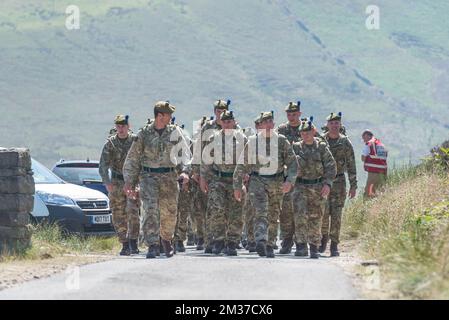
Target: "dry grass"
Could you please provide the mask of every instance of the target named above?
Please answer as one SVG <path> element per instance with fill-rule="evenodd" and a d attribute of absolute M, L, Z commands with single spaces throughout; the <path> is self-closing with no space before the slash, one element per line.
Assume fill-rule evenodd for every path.
<path fill-rule="evenodd" d="M 120 249 L 120 244 L 116 237 L 82 237 L 74 235 L 64 236 L 59 227 L 54 224 L 39 224 L 34 226 L 33 225 L 32 244 L 31 248 L 19 253 L 11 254 L 5 253 L 0 256 L 0 263 L 21 260 L 42 260 L 59 257 L 69 254 L 81 255 L 92 254 L 116 254 Z"/>
<path fill-rule="evenodd" d="M 449 297 L 449 180 L 447 172 L 439 170 L 432 170 L 427 166 L 419 166 L 412 168 L 406 168 L 392 174 L 383 191 L 377 198 L 370 200 L 359 199 L 346 209 L 344 220 L 344 233 L 347 238 L 356 238 L 360 240 L 362 254 L 369 259 L 376 259 L 379 263 L 382 276 L 383 285 L 394 289 L 391 293 L 391 297 L 426 299 L 431 298 L 444 299 Z"/>

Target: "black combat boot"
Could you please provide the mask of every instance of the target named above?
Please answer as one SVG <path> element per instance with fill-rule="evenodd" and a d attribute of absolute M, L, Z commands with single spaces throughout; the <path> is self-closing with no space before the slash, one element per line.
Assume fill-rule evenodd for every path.
<path fill-rule="evenodd" d="M 266 248 L 266 242 L 262 240 L 262 241 L 257 242 L 256 249 L 256 250 L 260 257 L 265 257 L 267 255 Z"/>
<path fill-rule="evenodd" d="M 184 246 L 183 241 L 179 240 L 175 242 L 175 251 L 178 252 L 185 252 L 186 250 Z"/>
<path fill-rule="evenodd" d="M 337 243 L 333 241 L 331 241 L 330 252 L 331 250 L 331 257 L 336 257 L 340 255 L 339 251 L 338 250 L 338 243 Z"/>
<path fill-rule="evenodd" d="M 266 254 L 267 258 L 275 258 L 274 249 L 275 248 L 269 245 L 267 245 L 266 248 Z"/>
<path fill-rule="evenodd" d="M 161 253 L 165 253 L 164 248 L 162 244 L 162 240 L 160 237 L 159 244 L 159 248 L 158 246 L 159 250 L 159 256 L 160 254 Z"/>
<path fill-rule="evenodd" d="M 138 248 L 138 246 L 137 239 L 130 239 L 129 242 L 130 253 L 133 254 L 139 254 L 140 252 Z"/>
<path fill-rule="evenodd" d="M 295 256 L 306 256 L 308 255 L 308 251 L 307 244 L 305 243 L 296 243 L 296 247 Z"/>
<path fill-rule="evenodd" d="M 204 240 L 203 238 L 199 238 L 198 241 L 196 248 L 196 250 L 204 250 Z"/>
<path fill-rule="evenodd" d="M 323 235 L 321 240 L 321 244 L 319 248 L 319 251 L 320 253 L 324 253 L 326 251 L 328 240 L 328 235 Z"/>
<path fill-rule="evenodd" d="M 119 254 L 122 256 L 129 256 L 131 253 L 129 245 L 129 242 L 127 241 L 122 243 L 122 248 Z"/>
<path fill-rule="evenodd" d="M 249 241 L 248 248 L 249 253 L 252 253 L 257 251 L 256 248 L 256 243 L 255 241 L 251 241 L 250 243 Z"/>
<path fill-rule="evenodd" d="M 320 256 L 318 251 L 318 247 L 317 246 L 313 244 L 309 244 L 310 248 L 310 258 L 313 259 L 318 259 Z"/>
<path fill-rule="evenodd" d="M 292 250 L 293 242 L 294 241 L 290 238 L 287 238 L 282 241 L 282 247 L 279 252 L 279 254 L 290 254 Z"/>
<path fill-rule="evenodd" d="M 229 254 L 228 253 L 228 245 L 226 242 L 221 252 L 222 253 L 225 255 Z"/>
<path fill-rule="evenodd" d="M 208 254 L 212 254 L 213 252 L 213 247 L 214 249 L 213 243 L 211 240 L 206 246 L 204 250 L 204 253 Z"/>
<path fill-rule="evenodd" d="M 188 235 L 187 242 L 187 246 L 194 246 L 195 244 L 195 240 L 193 235 Z"/>
<path fill-rule="evenodd" d="M 169 258 L 173 256 L 174 252 L 174 250 L 171 244 L 171 241 L 166 240 L 162 239 L 161 242 L 162 242 L 162 246 L 164 249 L 165 254 L 167 258 Z"/>
<path fill-rule="evenodd" d="M 151 245 L 149 248 L 147 253 L 146 256 L 147 259 L 152 259 L 156 258 L 157 255 L 158 257 L 158 246 L 156 245 Z"/>
<path fill-rule="evenodd" d="M 214 246 L 212 252 L 213 254 L 217 255 L 221 254 L 223 249 L 225 248 L 225 244 L 223 240 L 218 240 L 214 242 Z"/>
<path fill-rule="evenodd" d="M 230 256 L 237 256 L 237 251 L 236 244 L 233 242 L 229 242 L 228 245 L 227 255 Z"/>

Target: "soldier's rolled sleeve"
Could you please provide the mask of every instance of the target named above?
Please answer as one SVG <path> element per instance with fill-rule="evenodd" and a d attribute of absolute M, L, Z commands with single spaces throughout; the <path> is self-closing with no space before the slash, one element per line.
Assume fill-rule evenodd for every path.
<path fill-rule="evenodd" d="M 322 161 L 323 161 L 324 173 L 324 183 L 330 185 L 328 186 L 332 187 L 334 179 L 335 179 L 337 171 L 336 164 L 335 160 L 329 148 L 328 148 L 326 144 L 323 148 Z"/>
<path fill-rule="evenodd" d="M 139 132 L 136 140 L 132 144 L 126 158 L 123 168 L 123 174 L 125 182 L 132 186 L 136 186 L 138 181 L 139 176 L 141 171 L 141 158 L 143 154 L 144 148 L 144 142 L 142 136 L 142 132 Z"/>
<path fill-rule="evenodd" d="M 190 148 L 185 138 L 181 135 L 180 139 L 180 143 L 182 143 L 182 148 L 183 152 L 182 161 L 180 165 L 180 168 L 182 172 L 190 175 L 192 171 L 191 158 L 192 160 L 192 153 L 190 152 Z"/>
<path fill-rule="evenodd" d="M 249 143 L 248 141 L 245 145 L 243 152 L 241 153 L 234 171 L 233 178 L 233 189 L 236 190 L 241 190 L 243 186 L 243 177 L 245 174 L 250 172 L 250 166 L 248 163 L 248 153 Z"/>
<path fill-rule="evenodd" d="M 233 189 L 236 190 L 241 190 L 243 185 L 243 176 L 245 172 L 245 165 L 243 164 L 238 164 L 235 169 L 234 171 L 233 178 Z"/>
<path fill-rule="evenodd" d="M 298 172 L 298 165 L 297 158 L 294 152 L 293 147 L 288 141 L 286 141 L 285 148 L 285 163 L 287 166 L 287 177 L 286 181 L 294 185 L 295 184 Z"/>
<path fill-rule="evenodd" d="M 102 179 L 103 184 L 110 184 L 111 182 L 109 175 L 109 170 L 111 161 L 110 152 L 110 144 L 108 140 L 103 147 L 99 163 L 99 173 Z"/>
<path fill-rule="evenodd" d="M 352 144 L 350 140 L 348 138 L 347 142 L 347 146 L 346 159 L 348 178 L 350 183 L 350 189 L 355 190 L 357 189 L 357 171 L 356 166 L 354 149 Z"/>

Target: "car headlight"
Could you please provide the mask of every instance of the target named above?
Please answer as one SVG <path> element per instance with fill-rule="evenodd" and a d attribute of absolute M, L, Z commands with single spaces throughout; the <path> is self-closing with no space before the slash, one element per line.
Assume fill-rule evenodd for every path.
<path fill-rule="evenodd" d="M 75 205 L 75 203 L 71 198 L 64 196 L 56 194 L 49 193 L 41 191 L 36 191 L 36 193 L 42 200 L 46 205 Z"/>

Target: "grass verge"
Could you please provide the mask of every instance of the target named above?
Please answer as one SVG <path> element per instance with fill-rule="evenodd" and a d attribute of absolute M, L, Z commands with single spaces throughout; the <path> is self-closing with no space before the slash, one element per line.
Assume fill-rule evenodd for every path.
<path fill-rule="evenodd" d="M 390 173 L 385 186 L 381 192 L 376 198 L 367 200 L 360 197 L 346 208 L 343 220 L 343 233 L 345 238 L 358 239 L 361 255 L 366 259 L 373 259 L 378 261 L 381 281 L 380 285 L 389 289 L 389 298 L 424 299 L 449 299 L 449 176 L 448 169 L 436 158 L 431 158 L 416 166 L 403 168 Z"/>
<path fill-rule="evenodd" d="M 0 262 L 5 262 L 19 260 L 40 260 L 58 257 L 69 254 L 81 255 L 92 254 L 115 254 L 119 251 L 120 245 L 116 237 L 102 237 L 92 236 L 84 237 L 76 235 L 64 235 L 58 225 L 54 224 L 42 223 L 33 226 L 32 240 L 32 244 L 30 248 L 19 253 L 13 254 L 4 253 L 0 258 Z"/>

